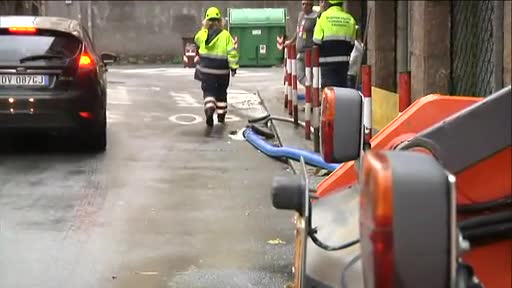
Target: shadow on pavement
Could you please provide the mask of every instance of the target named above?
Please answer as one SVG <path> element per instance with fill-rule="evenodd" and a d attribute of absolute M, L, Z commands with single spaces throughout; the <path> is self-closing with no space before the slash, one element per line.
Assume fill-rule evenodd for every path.
<path fill-rule="evenodd" d="M 60 154 L 68 156 L 89 156 L 98 155 L 98 153 L 89 152 L 83 149 L 83 145 L 80 145 L 79 140 L 74 137 L 69 136 L 53 135 L 45 133 L 32 133 L 28 134 L 0 134 L 0 155 L 21 155 L 25 156 L 30 155 L 36 155 L 47 154 L 58 155 Z"/>

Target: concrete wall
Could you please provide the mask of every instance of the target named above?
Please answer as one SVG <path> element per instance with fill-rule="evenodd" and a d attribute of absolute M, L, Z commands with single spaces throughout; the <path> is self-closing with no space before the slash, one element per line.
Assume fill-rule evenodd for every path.
<path fill-rule="evenodd" d="M 182 42 L 181 37 L 191 37 L 198 30 L 205 11 L 208 7 L 213 6 L 219 7 L 226 17 L 227 8 L 254 8 L 258 7 L 275 8 L 287 8 L 289 19 L 287 27 L 289 34 L 293 33 L 297 20 L 297 15 L 301 8 L 300 1 L 73 1 L 69 6 L 63 1 L 47 1 L 47 16 L 62 16 L 71 18 L 80 19 L 85 26 L 90 28 L 92 36 L 99 50 L 119 53 L 125 60 L 131 58 L 140 60 L 145 58 L 147 63 L 156 60 L 166 61 L 175 57 L 182 58 Z M 89 25 L 88 11 L 92 11 Z"/>
<path fill-rule="evenodd" d="M 390 91 L 395 91 L 396 87 L 395 50 L 395 35 L 396 27 L 395 23 L 396 5 L 395 1 L 368 1 L 368 14 L 371 10 L 371 16 L 369 20 L 368 35 L 368 59 L 368 63 L 372 68 L 372 85 L 376 87 Z"/>
<path fill-rule="evenodd" d="M 412 11 L 411 24 L 413 38 L 411 50 L 411 102 L 427 95 L 436 93 L 445 94 L 449 94 L 451 65 L 450 50 L 450 8 L 450 2 L 446 1 L 410 1 Z"/>

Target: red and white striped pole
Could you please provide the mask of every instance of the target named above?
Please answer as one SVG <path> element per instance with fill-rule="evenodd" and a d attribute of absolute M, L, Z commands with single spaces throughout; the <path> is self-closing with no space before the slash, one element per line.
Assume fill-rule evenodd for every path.
<path fill-rule="evenodd" d="M 311 57 L 312 53 L 310 48 L 305 51 L 305 74 L 306 78 L 305 89 L 305 139 L 310 141 L 311 137 L 311 125 L 312 93 L 312 74 L 311 76 L 312 70 L 311 65 L 312 61 Z"/>
<path fill-rule="evenodd" d="M 293 112 L 293 108 L 292 97 L 293 93 L 292 84 L 292 67 L 293 49 L 291 43 L 288 48 L 287 65 L 287 77 L 288 105 L 287 103 L 288 109 L 288 114 L 291 116 Z"/>
<path fill-rule="evenodd" d="M 284 108 L 286 109 L 288 106 L 288 97 L 289 99 L 288 90 L 288 62 L 288 49 L 285 45 L 284 50 L 284 74 L 283 78 L 284 90 Z"/>
<path fill-rule="evenodd" d="M 292 57 L 292 87 L 293 91 L 292 92 L 293 114 L 294 124 L 297 128 L 298 124 L 298 95 L 297 74 L 297 56 L 296 45 L 292 43 L 292 52 L 293 50 Z"/>
<path fill-rule="evenodd" d="M 312 123 L 314 130 L 314 152 L 320 152 L 320 112 L 321 114 L 320 107 L 320 89 L 321 91 L 320 83 L 320 79 L 319 58 L 320 54 L 319 51 L 319 47 L 314 46 L 312 50 L 312 60 L 311 58 L 312 66 L 312 92 L 313 112 Z"/>
<path fill-rule="evenodd" d="M 372 94 L 372 88 L 371 65 L 362 65 L 361 69 L 362 81 L 362 93 L 364 97 L 364 115 L 363 120 L 365 139 L 365 143 L 370 143 L 370 139 L 372 138 L 372 98 L 371 100 Z"/>
<path fill-rule="evenodd" d="M 399 113 L 401 113 L 409 107 L 411 103 L 411 89 L 410 76 L 410 72 L 400 72 L 399 75 Z"/>

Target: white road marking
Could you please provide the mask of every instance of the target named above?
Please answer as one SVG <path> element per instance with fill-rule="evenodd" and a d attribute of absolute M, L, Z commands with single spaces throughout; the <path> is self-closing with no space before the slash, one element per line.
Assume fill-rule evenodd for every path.
<path fill-rule="evenodd" d="M 198 123 L 203 121 L 203 118 L 200 116 L 192 114 L 180 114 L 172 116 L 171 117 L 170 115 L 169 120 L 178 124 L 185 125 L 189 125 Z M 184 121 L 177 119 L 179 118 L 187 118 L 193 120 L 191 121 Z"/>
<path fill-rule="evenodd" d="M 167 68 L 151 68 L 143 69 L 145 68 L 125 69 L 113 68 L 109 70 L 113 72 L 135 74 L 133 73 L 156 75 L 154 74 L 158 74 L 168 76 L 193 76 L 195 72 L 195 68 L 171 67 Z M 248 77 L 269 76 L 272 74 L 268 72 L 249 71 L 239 69 L 235 77 L 233 78 L 239 77 L 246 78 Z"/>
<path fill-rule="evenodd" d="M 236 116 L 231 114 L 227 114 L 225 117 L 225 121 L 228 122 L 234 122 L 239 121 L 242 119 Z"/>
<path fill-rule="evenodd" d="M 107 103 L 116 105 L 117 104 L 124 105 L 128 105 L 133 104 L 131 103 L 133 102 L 129 101 L 129 97 L 127 92 L 127 88 L 123 86 L 115 86 L 117 87 L 109 88 L 107 90 Z"/>
<path fill-rule="evenodd" d="M 189 93 L 180 93 L 171 91 L 169 93 L 174 99 L 179 107 L 202 107 L 203 105 L 197 102 L 197 100 L 192 97 Z"/>
<path fill-rule="evenodd" d="M 123 115 L 117 112 L 109 111 L 107 111 L 107 126 L 110 126 L 110 124 L 120 122 L 125 119 L 123 119 Z"/>

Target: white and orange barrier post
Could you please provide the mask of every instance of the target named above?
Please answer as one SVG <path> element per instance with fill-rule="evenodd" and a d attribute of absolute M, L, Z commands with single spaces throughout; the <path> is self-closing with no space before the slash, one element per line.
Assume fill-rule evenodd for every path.
<path fill-rule="evenodd" d="M 284 108 L 286 109 L 288 106 L 288 101 L 289 97 L 288 90 L 288 49 L 285 45 L 284 52 L 284 64 L 283 62 L 284 70 L 283 84 L 284 86 Z"/>
<path fill-rule="evenodd" d="M 321 92 L 320 79 L 319 56 L 320 56 L 319 47 L 313 47 L 311 55 L 312 71 L 312 92 L 313 112 L 312 123 L 314 135 L 313 137 L 314 143 L 314 152 L 320 152 L 320 99 Z"/>
<path fill-rule="evenodd" d="M 370 65 L 364 65 L 361 67 L 362 83 L 362 93 L 364 97 L 364 115 L 363 119 L 364 131 L 364 136 L 365 143 L 369 144 L 373 134 L 372 129 L 372 76 L 371 78 L 372 73 Z"/>
<path fill-rule="evenodd" d="M 292 101 L 293 97 L 292 80 L 292 66 L 293 50 L 291 46 L 291 45 L 287 47 L 288 52 L 287 53 L 287 77 L 288 105 L 287 103 L 288 109 L 288 113 L 291 117 L 293 110 L 293 105 Z"/>
<path fill-rule="evenodd" d="M 305 140 L 311 140 L 311 127 L 312 93 L 312 64 L 312 53 L 311 49 L 307 49 L 305 53 L 305 74 L 306 78 L 305 85 Z"/>
<path fill-rule="evenodd" d="M 298 124 L 298 98 L 297 67 L 297 56 L 296 45 L 292 43 L 291 47 L 292 53 L 292 90 L 293 116 L 294 124 L 297 128 Z"/>

